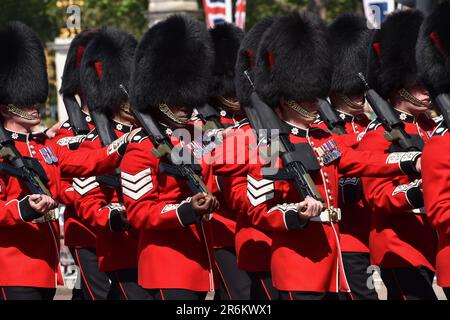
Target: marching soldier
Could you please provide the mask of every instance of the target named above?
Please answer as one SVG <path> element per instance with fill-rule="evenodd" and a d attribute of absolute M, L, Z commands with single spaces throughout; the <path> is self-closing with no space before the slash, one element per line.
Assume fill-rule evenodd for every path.
<path fill-rule="evenodd" d="M 249 206 L 250 203 L 247 197 L 247 184 L 248 162 L 247 163 L 244 176 L 234 176 L 224 181 L 224 189 L 227 190 L 223 194 L 232 208 L 236 213 L 236 231 L 235 242 L 238 267 L 247 272 L 251 279 L 250 300 L 278 300 L 278 291 L 273 287 L 270 269 L 270 260 L 271 238 L 270 233 L 264 231 L 253 226 L 248 216 Z M 250 103 L 249 98 L 253 88 L 245 72 L 254 80 L 253 73 L 255 65 L 256 54 L 259 42 L 266 30 L 273 24 L 274 18 L 264 18 L 256 24 L 247 33 L 241 43 L 237 58 L 235 76 L 235 84 L 236 92 L 241 108 Z M 242 130 L 252 129 L 248 125 L 239 127 Z M 244 148 L 248 149 L 248 145 Z"/>
<path fill-rule="evenodd" d="M 193 195 L 186 182 L 163 171 L 169 165 L 167 158 L 158 158 L 156 149 L 159 142 L 148 136 L 143 131 L 134 137 L 124 158 L 121 169 L 123 196 L 129 222 L 139 233 L 138 260 L 138 282 L 156 300 L 172 300 L 176 299 L 201 300 L 205 298 L 208 291 L 213 291 L 217 286 L 217 278 L 210 222 L 206 221 L 208 216 L 218 208 L 218 202 L 214 196 L 200 192 Z M 166 136 L 176 146 L 183 146 L 191 142 L 182 140 L 175 134 L 182 128 L 192 132 L 190 121 L 193 109 L 206 103 L 213 61 L 211 38 L 203 24 L 182 16 L 173 16 L 154 25 L 143 37 L 136 52 L 131 83 L 130 98 L 131 106 L 141 112 L 157 119 Z M 213 183 L 209 169 L 202 164 L 201 175 L 206 182 L 211 181 L 210 191 Z"/>
<path fill-rule="evenodd" d="M 388 299 L 437 299 L 432 287 L 435 267 L 436 245 L 436 236 L 423 211 L 423 199 L 419 177 L 398 176 L 394 178 L 363 178 L 364 195 L 371 209 L 371 230 L 369 240 L 372 265 L 380 266 L 382 279 L 388 290 Z M 378 90 L 381 96 L 389 101 L 405 125 L 405 131 L 419 142 L 428 140 L 435 123 L 424 115 L 431 107 L 429 95 L 418 79 L 415 52 L 418 33 L 423 20 L 422 14 L 417 11 L 404 11 L 395 13 L 387 18 L 373 38 L 369 52 L 369 63 L 368 74 L 369 84 Z M 384 130 L 379 121 L 375 119 L 368 127 L 364 136 L 358 146 L 358 150 L 366 150 L 376 153 L 388 153 L 397 147 L 384 137 Z"/>
<path fill-rule="evenodd" d="M 427 214 L 429 220 L 438 233 L 438 245 L 436 261 L 436 270 L 437 282 L 444 290 L 446 297 L 450 300 L 450 174 L 450 140 L 448 116 L 450 105 L 440 112 L 447 113 L 447 119 L 441 122 L 434 131 L 433 136 L 426 145 L 423 152 L 424 167 L 422 172 L 424 201 Z M 446 2 L 439 6 L 435 10 L 424 22 L 421 28 L 416 54 L 420 77 L 427 86 L 434 99 L 441 94 L 450 94 L 450 72 L 448 61 L 450 50 L 450 33 L 446 25 L 450 18 L 450 3 Z"/>
<path fill-rule="evenodd" d="M 72 198 L 65 201 L 66 207 L 64 213 L 64 243 L 69 249 L 79 271 L 81 295 L 83 300 L 102 300 L 106 299 L 110 286 L 109 280 L 106 274 L 98 270 L 98 260 L 96 254 L 96 241 L 95 230 L 81 220 L 81 218 L 76 212 L 74 206 L 75 191 L 72 185 L 72 179 L 68 179 L 63 182 L 64 190 L 66 190 L 66 195 Z M 72 41 L 68 52 L 62 79 L 60 93 L 64 95 L 79 96 L 81 103 L 83 120 L 87 123 L 89 129 L 93 131 L 94 127 L 85 102 L 85 95 L 82 94 L 79 74 L 80 66 L 86 47 L 96 32 L 96 30 L 87 30 L 76 36 Z M 86 139 L 86 135 L 79 135 L 75 136 L 74 128 L 72 128 L 69 119 L 61 125 L 54 138 L 61 145 L 67 145 L 72 149 L 77 149 L 82 141 Z M 75 288 L 73 294 L 73 299 L 77 298 Z M 67 107 L 79 107 L 77 105 Z"/>
<path fill-rule="evenodd" d="M 250 165 L 249 175 L 248 179 L 258 186 L 257 193 L 249 197 L 252 222 L 258 227 L 272 232 L 272 244 L 271 267 L 274 285 L 280 292 L 280 299 L 337 299 L 337 292 L 349 290 L 343 267 L 339 237 L 340 210 L 338 204 L 338 172 L 350 176 L 394 176 L 402 173 L 401 168 L 415 171 L 417 158 L 413 159 L 406 153 L 388 155 L 357 152 L 345 145 L 339 145 L 329 132 L 318 128 L 311 127 L 317 116 L 317 97 L 325 97 L 328 93 L 331 80 L 332 67 L 329 51 L 326 27 L 317 16 L 304 12 L 290 15 L 277 19 L 264 35 L 259 45 L 256 64 L 255 86 L 262 99 L 270 106 L 290 130 L 290 141 L 295 144 L 300 143 L 308 144 L 317 159 L 318 171 L 310 172 L 313 182 L 325 203 L 308 196 L 302 201 L 292 181 L 268 180 L 262 173 L 262 165 Z M 283 166 L 279 157 L 275 164 L 277 169 Z"/>
<path fill-rule="evenodd" d="M 214 46 L 215 59 L 210 86 L 210 95 L 209 104 L 219 112 L 220 128 L 228 128 L 228 132 L 233 129 L 244 130 L 245 122 L 243 112 L 236 97 L 234 78 L 234 71 L 238 50 L 243 37 L 242 30 L 230 23 L 222 23 L 209 30 Z M 236 216 L 235 212 L 228 203 L 233 203 L 234 199 L 227 200 L 225 195 L 232 191 L 228 189 L 230 177 L 224 175 L 215 177 L 220 182 L 223 195 L 217 195 L 220 204 L 220 208 L 213 217 L 212 221 L 213 237 L 216 261 L 221 284 L 215 295 L 215 300 L 245 300 L 250 298 L 251 281 L 247 273 L 239 269 L 237 264 L 235 246 Z"/>
<path fill-rule="evenodd" d="M 105 137 L 103 132 L 110 133 L 113 140 L 131 131 L 134 120 L 130 112 L 127 95 L 132 63 L 137 43 L 133 36 L 123 31 L 110 28 L 105 28 L 98 31 L 86 47 L 80 66 L 80 74 L 81 90 L 96 127 L 92 132 L 87 135 L 87 140 L 94 141 L 89 147 L 100 148 L 104 141 Z M 130 229 L 126 219 L 126 215 L 122 197 L 120 183 L 116 186 L 107 183 L 99 177 L 93 177 L 86 179 L 74 179 L 73 186 L 77 194 L 75 206 L 77 213 L 90 228 L 96 231 L 96 253 L 98 257 L 99 271 L 107 273 L 112 285 L 106 298 L 111 299 L 132 300 L 145 299 L 147 295 L 146 291 L 137 284 L 137 251 L 138 235 L 135 229 Z M 107 121 L 103 124 L 96 114 L 101 114 Z M 79 150 L 84 150 L 86 145 L 81 145 Z M 105 125 L 110 130 L 105 130 Z"/>
<path fill-rule="evenodd" d="M 6 137 L 2 137 L 2 168 L 14 167 L 19 156 L 33 158 L 23 160 L 27 169 L 18 168 L 24 172 L 35 172 L 42 182 L 41 187 L 46 184 L 51 194 L 31 194 L 26 184 L 21 180 L 5 172 L 0 172 L 0 264 L 2 272 L 0 274 L 0 297 L 4 300 L 26 299 L 49 300 L 53 298 L 58 283 L 61 279 L 59 268 L 59 225 L 54 210 L 62 197 L 61 179 L 63 175 L 70 177 L 103 174 L 111 171 L 118 166 L 121 159 L 120 154 L 124 152 L 128 136 L 94 152 L 72 152 L 48 139 L 45 135 L 32 133 L 32 129 L 41 123 L 37 104 L 45 102 L 48 92 L 48 85 L 44 52 L 41 42 L 35 32 L 27 26 L 19 22 L 11 22 L 0 30 L 0 41 L 4 46 L 0 54 L 1 58 L 0 110 Z M 18 150 L 14 157 L 6 149 L 9 144 Z"/>
<path fill-rule="evenodd" d="M 328 28 L 330 40 L 330 51 L 333 64 L 333 70 L 330 93 L 330 100 L 338 115 L 345 123 L 346 134 L 342 135 L 350 146 L 355 147 L 371 120 L 364 113 L 365 100 L 364 95 L 365 87 L 358 76 L 358 72 L 366 73 L 367 65 L 367 55 L 371 33 L 364 18 L 350 14 L 344 14 L 336 19 Z M 342 219 L 339 223 L 341 247 L 344 267 L 351 291 L 351 298 L 377 300 L 378 298 L 375 288 L 367 288 L 368 278 L 372 276 L 370 272 L 369 238 L 370 226 L 370 214 L 369 209 L 365 207 L 362 198 L 362 189 L 360 179 L 355 177 L 344 177 L 339 178 L 339 201 L 342 212 Z"/>

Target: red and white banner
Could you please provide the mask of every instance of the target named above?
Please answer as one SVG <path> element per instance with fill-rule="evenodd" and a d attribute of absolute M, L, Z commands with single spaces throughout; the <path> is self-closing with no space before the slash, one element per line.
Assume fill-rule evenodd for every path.
<path fill-rule="evenodd" d="M 246 16 L 246 0 L 238 0 L 236 1 L 235 14 L 235 25 L 244 30 L 245 26 Z"/>
<path fill-rule="evenodd" d="M 208 28 L 213 28 L 215 25 L 226 22 L 233 23 L 233 5 L 232 0 L 203 0 L 204 8 L 206 19 L 206 23 Z M 246 9 L 246 0 L 236 0 L 235 7 L 235 19 L 234 23 L 243 30 L 245 25 Z"/>

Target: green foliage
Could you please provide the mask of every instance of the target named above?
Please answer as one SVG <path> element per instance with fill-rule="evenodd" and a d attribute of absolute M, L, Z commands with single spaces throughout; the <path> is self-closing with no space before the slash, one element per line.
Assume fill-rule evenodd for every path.
<path fill-rule="evenodd" d="M 82 28 L 88 28 L 104 26 L 111 26 L 123 29 L 133 34 L 137 37 L 140 37 L 148 27 L 148 23 L 145 17 L 145 13 L 148 5 L 148 0 L 85 0 L 85 4 L 82 13 Z"/>

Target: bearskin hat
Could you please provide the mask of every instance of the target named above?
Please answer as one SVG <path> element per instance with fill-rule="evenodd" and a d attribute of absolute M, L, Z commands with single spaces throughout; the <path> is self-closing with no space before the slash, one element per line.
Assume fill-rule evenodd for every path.
<path fill-rule="evenodd" d="M 20 22 L 10 22 L 3 27 L 0 31 L 0 42 L 2 45 L 0 52 L 0 104 L 6 105 L 11 104 L 18 106 L 27 106 L 39 103 L 44 103 L 48 95 L 48 82 L 46 62 L 43 46 L 39 37 L 31 28 Z"/>
<path fill-rule="evenodd" d="M 351 14 L 343 14 L 334 20 L 332 24 L 328 27 L 330 43 L 330 52 L 333 65 L 333 70 L 331 86 L 331 91 L 346 94 L 360 93 L 365 91 L 365 87 L 358 75 L 360 72 L 364 74 L 367 68 L 367 63 L 368 49 L 370 41 L 371 32 L 367 27 L 367 22 L 365 18 Z"/>
<path fill-rule="evenodd" d="M 369 48 L 369 56 L 367 76 L 370 86 L 378 90 L 381 95 L 385 98 L 389 98 L 390 93 L 394 90 L 409 86 L 417 82 L 418 78 L 416 61 L 415 56 L 415 49 L 420 28 L 423 20 L 423 16 L 421 12 L 414 10 L 409 11 L 399 11 L 389 16 L 382 24 L 380 29 L 376 31 L 371 42 L 371 48 Z"/>
<path fill-rule="evenodd" d="M 67 55 L 63 73 L 61 86 L 60 93 L 70 95 L 81 95 L 80 86 L 79 73 L 79 69 L 86 47 L 93 37 L 98 30 L 85 30 L 76 36 L 72 41 L 69 48 Z"/>
<path fill-rule="evenodd" d="M 143 37 L 137 49 L 134 61 L 130 92 L 130 100 L 133 107 L 142 112 L 148 112 L 154 108 L 158 108 L 160 104 L 188 106 L 194 108 L 206 103 L 209 96 L 208 91 L 211 78 L 214 59 L 214 54 L 210 35 L 203 23 L 184 16 L 174 15 L 154 25 Z"/>
<path fill-rule="evenodd" d="M 273 107 L 279 103 L 281 96 L 288 100 L 303 101 L 328 96 L 331 82 L 332 66 L 329 51 L 327 32 L 324 22 L 317 16 L 307 12 L 302 13 L 294 13 L 277 19 L 265 33 L 259 45 L 256 62 L 255 82 L 256 90 L 267 104 Z"/>
<path fill-rule="evenodd" d="M 108 27 L 101 30 L 94 36 L 86 48 L 80 67 L 80 85 L 87 104 L 90 110 L 106 114 L 111 116 L 128 98 L 127 94 L 131 75 L 131 69 L 135 52 L 137 45 L 136 39 L 130 34 L 125 31 Z"/>
<path fill-rule="evenodd" d="M 441 93 L 450 92 L 450 63 L 449 59 L 450 51 L 450 2 L 444 2 L 435 9 L 427 18 L 422 25 L 416 49 L 416 55 L 420 78 L 433 96 Z"/>
<path fill-rule="evenodd" d="M 244 72 L 247 71 L 250 78 L 254 82 L 254 71 L 256 55 L 259 43 L 265 31 L 272 25 L 275 20 L 275 17 L 266 17 L 254 25 L 251 30 L 247 32 L 241 43 L 238 53 L 235 69 L 235 80 L 236 96 L 241 104 L 249 104 L 249 98 L 253 90 L 253 88 Z"/>
<path fill-rule="evenodd" d="M 244 32 L 233 24 L 229 23 L 222 23 L 215 26 L 210 32 L 214 47 L 214 53 L 215 55 L 212 81 L 210 85 L 210 97 L 227 96 L 235 96 L 235 86 L 234 81 L 236 60 L 240 44 L 244 36 Z"/>

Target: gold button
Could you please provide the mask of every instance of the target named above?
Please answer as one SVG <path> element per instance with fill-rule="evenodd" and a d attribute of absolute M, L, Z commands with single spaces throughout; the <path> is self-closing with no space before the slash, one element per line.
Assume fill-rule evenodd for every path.
<path fill-rule="evenodd" d="M 331 190 L 329 189 L 326 191 L 329 193 L 331 193 Z"/>
<path fill-rule="evenodd" d="M 330 183 L 329 179 L 327 179 L 325 180 L 328 185 Z"/>
<path fill-rule="evenodd" d="M 331 196 L 329 196 L 329 200 L 332 201 L 333 199 L 333 197 Z"/>
<path fill-rule="evenodd" d="M 311 141 L 310 144 L 312 146 L 314 146 L 314 142 Z"/>
<path fill-rule="evenodd" d="M 327 177 L 328 177 L 328 175 L 325 171 L 324 176 Z"/>

